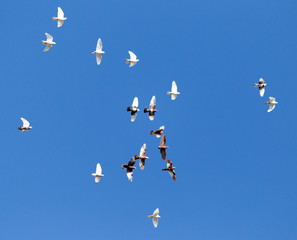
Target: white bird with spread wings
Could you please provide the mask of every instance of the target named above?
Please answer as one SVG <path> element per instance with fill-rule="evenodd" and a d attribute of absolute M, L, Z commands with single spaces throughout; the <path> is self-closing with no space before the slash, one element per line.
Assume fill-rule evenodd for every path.
<path fill-rule="evenodd" d="M 91 53 L 96 54 L 96 57 L 97 65 L 101 65 L 100 64 L 102 60 L 102 54 L 106 53 L 103 50 L 102 52 L 103 46 L 101 39 L 100 37 L 97 42 L 96 51 L 95 51 Z"/>
<path fill-rule="evenodd" d="M 158 225 L 158 219 L 162 217 L 160 216 L 159 215 L 159 208 L 158 208 L 154 211 L 153 215 L 149 215 L 148 218 L 152 218 L 153 224 L 156 229 Z"/>
<path fill-rule="evenodd" d="M 278 104 L 278 102 L 276 102 L 274 97 L 269 97 L 270 100 L 267 102 L 264 103 L 267 105 L 269 105 L 269 108 L 267 112 L 272 112 L 270 111 L 274 110 L 276 104 Z"/>
<path fill-rule="evenodd" d="M 57 17 L 53 17 L 52 19 L 57 21 L 57 27 L 61 27 L 62 26 L 64 22 L 67 18 L 64 17 L 64 13 L 62 9 L 59 7 L 58 8 L 58 12 L 57 16 L 58 15 Z"/>
<path fill-rule="evenodd" d="M 100 164 L 98 163 L 96 167 L 96 173 L 94 173 L 90 174 L 94 177 L 95 177 L 95 182 L 98 183 L 100 181 L 101 177 L 105 176 L 102 174 L 102 169 Z"/>
<path fill-rule="evenodd" d="M 42 51 L 45 52 L 46 52 L 51 49 L 52 46 L 56 44 L 57 43 L 53 42 L 53 38 L 50 34 L 46 33 L 45 34 L 47 38 L 47 39 L 46 41 L 42 40 L 42 44 L 46 45 L 46 48 Z"/>
<path fill-rule="evenodd" d="M 129 64 L 130 63 L 129 67 L 131 67 L 135 65 L 139 60 L 138 58 L 137 60 L 137 56 L 133 53 L 134 52 L 128 51 L 130 56 L 130 59 L 126 59 L 126 63 Z"/>
<path fill-rule="evenodd" d="M 180 93 L 180 92 L 177 91 L 177 86 L 175 81 L 172 82 L 171 92 L 168 91 L 167 94 L 170 95 L 171 95 L 171 100 L 175 100 Z"/>
<path fill-rule="evenodd" d="M 19 126 L 18 129 L 18 130 L 22 130 L 22 132 L 25 132 L 31 129 L 33 127 L 29 125 L 31 124 L 26 120 L 27 119 L 21 118 L 22 122 L 23 122 L 23 126 Z"/>

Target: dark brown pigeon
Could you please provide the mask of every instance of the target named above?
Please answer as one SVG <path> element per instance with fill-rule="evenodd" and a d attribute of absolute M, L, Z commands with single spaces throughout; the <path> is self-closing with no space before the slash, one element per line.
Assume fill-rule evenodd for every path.
<path fill-rule="evenodd" d="M 124 163 L 122 166 L 122 169 L 127 169 L 127 176 L 129 181 L 132 182 L 133 176 L 133 169 L 136 169 L 136 167 L 134 167 L 135 161 L 136 163 L 136 155 L 132 157 L 128 164 L 128 165 Z"/>
<path fill-rule="evenodd" d="M 160 127 L 160 128 L 155 131 L 152 130 L 150 133 L 150 135 L 156 135 L 157 138 L 160 138 L 163 132 L 165 127 L 163 126 Z"/>

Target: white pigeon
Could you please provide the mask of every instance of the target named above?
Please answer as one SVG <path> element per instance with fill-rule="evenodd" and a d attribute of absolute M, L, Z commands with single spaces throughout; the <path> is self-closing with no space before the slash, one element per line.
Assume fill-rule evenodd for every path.
<path fill-rule="evenodd" d="M 100 37 L 97 42 L 96 51 L 95 51 L 91 53 L 96 54 L 96 57 L 97 65 L 100 65 L 102 58 L 102 54 L 106 53 L 103 51 L 102 50 L 103 47 L 102 42 Z"/>
<path fill-rule="evenodd" d="M 95 182 L 98 183 L 100 181 L 101 177 L 105 176 L 102 174 L 102 169 L 100 164 L 98 162 L 96 169 L 96 173 L 94 173 L 90 174 L 94 177 L 95 177 Z"/>
<path fill-rule="evenodd" d="M 171 100 L 175 100 L 180 93 L 181 92 L 177 92 L 177 86 L 175 81 L 172 82 L 171 92 L 168 91 L 167 94 L 170 95 L 171 95 Z"/>
<path fill-rule="evenodd" d="M 139 102 L 138 104 L 138 99 L 139 98 L 135 97 L 132 104 L 132 107 L 127 107 L 127 111 L 131 111 L 131 122 L 134 122 L 137 116 L 137 112 L 141 110 L 138 109 Z"/>
<path fill-rule="evenodd" d="M 275 107 L 276 104 L 278 104 L 278 102 L 276 102 L 274 97 L 269 97 L 270 100 L 267 102 L 264 103 L 267 105 L 269 104 L 269 108 L 267 112 L 271 112 Z"/>
<path fill-rule="evenodd" d="M 61 27 L 62 26 L 64 22 L 67 18 L 64 17 L 64 13 L 62 9 L 59 7 L 58 8 L 58 16 L 56 17 L 51 18 L 54 20 L 57 20 L 57 27 Z"/>
<path fill-rule="evenodd" d="M 156 229 L 158 225 L 158 218 L 161 218 L 161 216 L 159 216 L 159 208 L 158 208 L 154 211 L 153 215 L 149 215 L 148 218 L 152 218 L 153 224 Z"/>
<path fill-rule="evenodd" d="M 139 60 L 138 58 L 137 60 L 137 57 L 133 52 L 129 51 L 128 52 L 130 56 L 130 59 L 126 59 L 126 63 L 130 63 L 129 67 L 131 67 L 135 65 Z"/>
<path fill-rule="evenodd" d="M 255 82 L 254 87 L 258 87 L 259 88 L 260 96 L 263 97 L 265 92 L 265 86 L 267 85 L 264 80 L 265 79 L 260 78 L 259 81 L 259 82 L 257 85 Z"/>
<path fill-rule="evenodd" d="M 52 46 L 53 45 L 57 44 L 54 42 L 53 43 L 53 38 L 50 34 L 46 33 L 45 34 L 47 38 L 47 39 L 46 41 L 42 40 L 42 44 L 46 45 L 46 47 L 43 51 L 43 52 L 47 52 Z"/>
<path fill-rule="evenodd" d="M 31 124 L 26 120 L 27 119 L 21 118 L 22 122 L 23 122 L 23 126 L 19 126 L 18 129 L 21 130 L 23 131 L 21 132 L 25 132 L 31 129 L 33 127 L 29 125 Z"/>

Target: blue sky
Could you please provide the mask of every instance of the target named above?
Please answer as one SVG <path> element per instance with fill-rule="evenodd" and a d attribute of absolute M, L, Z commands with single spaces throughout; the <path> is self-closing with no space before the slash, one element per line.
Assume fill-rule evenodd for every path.
<path fill-rule="evenodd" d="M 297 236 L 297 183 L 296 142 L 297 103 L 296 99 L 297 79 L 296 57 L 297 53 L 297 41 L 296 1 L 253 0 L 245 1 L 189 1 L 128 0 L 124 1 L 22 1 L 11 0 L 2 3 L 0 28 L 1 32 L 0 86 L 1 132 L 0 171 L 1 239 L 79 240 L 84 239 L 143 239 L 264 240 L 296 240 Z M 176 167 L 177 181 L 173 182 L 169 175 L 160 170 L 165 166 L 157 148 L 159 141 L 148 133 L 164 124 L 168 146 L 167 155 Z M 148 161 L 144 171 L 135 169 L 133 184 L 129 183 L 121 165 L 138 152 L 143 143 L 147 144 Z M 148 106 L 152 95 L 156 95 L 158 112 L 153 123 L 141 112 L 132 124 L 126 109 L 138 95 L 141 110 Z M 93 55 L 98 37 L 102 38 L 105 54 L 99 68 Z M 52 34 L 57 44 L 48 53 L 43 53 L 44 32 Z M 60 29 L 51 18 L 56 15 L 58 5 L 62 7 L 68 19 Z M 105 177 L 96 185 L 90 174 L 95 171 L 97 161 L 101 163 Z M 141 61 L 130 69 L 124 61 L 128 56 L 128 50 L 134 51 Z M 173 80 L 177 82 L 181 95 L 173 102 L 167 94 Z M 158 207 L 162 218 L 156 230 L 147 216 Z M 33 126 L 32 130 L 23 134 L 16 129 L 21 123 L 20 116 L 28 119 Z M 253 85 L 261 77 L 268 83 L 264 99 Z M 271 95 L 280 103 L 273 112 L 267 113 L 268 108 L 264 103 Z"/>

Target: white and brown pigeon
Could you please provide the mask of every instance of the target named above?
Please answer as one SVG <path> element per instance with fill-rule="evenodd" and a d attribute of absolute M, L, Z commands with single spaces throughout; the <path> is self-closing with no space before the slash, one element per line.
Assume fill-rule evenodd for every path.
<path fill-rule="evenodd" d="M 125 164 L 125 162 L 122 166 L 122 169 L 127 169 L 127 176 L 129 181 L 132 182 L 133 178 L 133 169 L 136 169 L 136 167 L 134 167 L 134 165 L 136 161 L 136 155 L 132 157 L 128 164 Z"/>
<path fill-rule="evenodd" d="M 166 148 L 167 150 L 168 146 L 166 146 L 166 136 L 164 133 L 163 135 L 160 142 L 160 146 L 158 147 L 160 150 L 161 156 L 164 161 L 166 161 Z"/>
<path fill-rule="evenodd" d="M 165 127 L 163 126 L 160 127 L 160 128 L 155 131 L 151 130 L 150 135 L 156 135 L 157 138 L 160 138 L 163 132 Z"/>
<path fill-rule="evenodd" d="M 155 109 L 156 105 L 156 98 L 157 97 L 153 96 L 150 102 L 149 109 L 145 108 L 144 110 L 144 114 L 145 113 L 149 112 L 149 118 L 151 121 L 154 120 L 155 114 L 158 110 Z"/>
<path fill-rule="evenodd" d="M 160 216 L 159 215 L 159 208 L 157 208 L 153 213 L 153 215 L 149 215 L 148 218 L 152 218 L 153 224 L 156 229 L 158 225 L 158 219 L 162 217 Z"/>
<path fill-rule="evenodd" d="M 144 168 L 145 164 L 145 160 L 149 158 L 149 157 L 146 156 L 146 144 L 143 144 L 142 148 L 141 146 L 140 154 L 135 156 L 137 160 L 138 158 L 139 160 L 139 165 L 142 171 Z"/>
<path fill-rule="evenodd" d="M 172 162 L 171 163 L 170 159 L 168 159 L 167 164 L 167 168 L 162 169 L 162 171 L 168 171 L 168 172 L 174 181 L 176 181 L 176 175 L 175 170 L 174 172 L 175 167 L 173 167 Z"/>
<path fill-rule="evenodd" d="M 26 120 L 27 119 L 21 118 L 22 122 L 23 122 L 23 126 L 19 126 L 18 129 L 18 130 L 22 130 L 22 132 L 25 132 L 31 129 L 33 127 L 29 125 L 31 124 Z"/>
<path fill-rule="evenodd" d="M 132 104 L 132 107 L 127 107 L 127 111 L 131 111 L 131 122 L 134 122 L 137 116 L 137 112 L 141 110 L 138 109 L 139 101 L 138 103 L 138 99 L 139 98 L 135 97 Z"/>
<path fill-rule="evenodd" d="M 259 88 L 260 96 L 263 97 L 265 92 L 265 86 L 267 85 L 264 80 L 265 79 L 260 78 L 259 81 L 259 82 L 257 85 L 255 82 L 254 87 L 258 87 Z"/>
<path fill-rule="evenodd" d="M 94 177 L 95 177 L 95 181 L 97 184 L 104 175 L 102 173 L 102 169 L 100 164 L 98 162 L 96 168 L 96 173 L 94 173 L 90 174 Z"/>
<path fill-rule="evenodd" d="M 275 107 L 276 104 L 278 104 L 278 102 L 276 102 L 274 97 L 269 97 L 270 100 L 267 102 L 264 103 L 267 105 L 269 105 L 269 108 L 267 112 L 271 112 Z"/>

